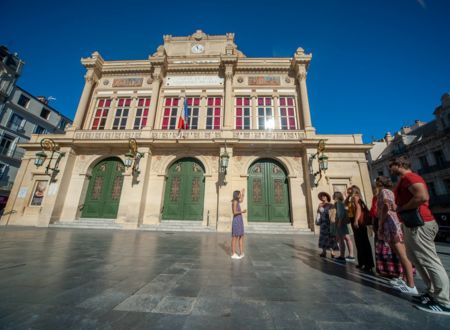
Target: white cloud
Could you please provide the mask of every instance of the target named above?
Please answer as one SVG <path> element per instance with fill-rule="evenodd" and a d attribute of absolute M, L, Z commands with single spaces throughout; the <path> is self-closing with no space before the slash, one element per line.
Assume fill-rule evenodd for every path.
<path fill-rule="evenodd" d="M 425 10 L 426 6 L 425 0 L 416 0 L 418 4 L 424 8 Z"/>

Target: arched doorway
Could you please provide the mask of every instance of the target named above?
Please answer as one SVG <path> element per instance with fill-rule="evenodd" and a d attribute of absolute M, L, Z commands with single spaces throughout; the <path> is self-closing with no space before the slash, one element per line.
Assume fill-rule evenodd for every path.
<path fill-rule="evenodd" d="M 202 220 L 203 216 L 204 192 L 204 169 L 202 164 L 197 160 L 193 158 L 182 158 L 171 165 L 168 171 L 168 176 L 165 189 L 164 204 L 162 219 L 166 220 Z"/>
<path fill-rule="evenodd" d="M 260 222 L 290 222 L 290 209 L 287 174 L 286 171 L 282 165 L 276 161 L 271 159 L 260 159 L 250 166 L 248 174 L 248 217 L 249 221 Z"/>
<path fill-rule="evenodd" d="M 123 173 L 125 169 L 124 165 L 120 159 L 114 157 L 101 160 L 93 169 L 83 207 L 81 217 L 84 218 L 98 218 L 113 219 L 117 217 L 118 210 L 123 183 Z"/>

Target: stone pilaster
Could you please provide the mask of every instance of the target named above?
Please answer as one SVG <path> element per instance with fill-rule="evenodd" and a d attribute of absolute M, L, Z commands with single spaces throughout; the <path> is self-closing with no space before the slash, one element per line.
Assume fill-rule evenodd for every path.
<path fill-rule="evenodd" d="M 147 125 L 148 128 L 153 129 L 157 129 L 157 127 L 155 127 L 156 123 L 156 114 L 158 107 L 159 94 L 162 81 L 163 77 L 162 76 L 162 69 L 158 66 L 153 73 L 152 76 L 153 80 L 152 85 L 152 90 L 151 101 L 149 109 L 149 121 Z"/>
<path fill-rule="evenodd" d="M 230 232 L 231 230 L 232 215 L 231 210 L 231 200 L 233 191 L 231 182 L 227 182 L 225 185 L 220 178 L 218 179 L 219 184 L 218 209 L 217 230 L 220 232 Z M 227 147 L 226 151 L 227 151 L 230 157 L 228 167 L 228 172 L 225 177 L 225 181 L 231 181 L 233 164 L 233 148 Z M 219 156 L 225 152 L 225 147 L 221 147 L 220 150 Z M 219 172 L 219 177 L 222 175 Z"/>
<path fill-rule="evenodd" d="M 224 128 L 228 129 L 232 129 L 233 127 L 233 106 L 232 87 L 233 77 L 234 75 L 233 70 L 233 66 L 228 64 L 225 68 L 225 96 L 224 119 Z"/>
<path fill-rule="evenodd" d="M 101 73 L 104 61 L 100 54 L 98 52 L 94 52 L 89 58 L 84 58 L 81 60 L 82 64 L 86 67 L 87 71 L 85 78 L 85 85 L 79 102 L 74 120 L 72 125 L 72 129 L 82 129 L 84 122 L 86 113 L 88 109 L 93 91 L 96 84 L 101 77 Z"/>

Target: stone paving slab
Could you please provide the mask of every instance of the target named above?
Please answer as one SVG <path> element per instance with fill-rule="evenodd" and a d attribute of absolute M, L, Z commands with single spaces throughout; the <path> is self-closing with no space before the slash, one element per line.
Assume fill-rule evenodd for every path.
<path fill-rule="evenodd" d="M 410 299 L 392 290 L 385 279 L 359 271 L 353 264 L 342 265 L 333 260 L 318 258 L 317 237 L 305 235 L 275 235 L 249 234 L 246 238 L 246 257 L 241 260 L 232 260 L 229 256 L 230 238 L 228 234 L 179 232 L 175 233 L 51 228 L 47 229 L 10 227 L 0 229 L 0 329 L 216 329 L 425 329 L 449 329 L 450 317 L 427 314 L 415 309 Z M 450 270 L 450 245 L 438 242 L 437 249 L 446 269 Z M 423 283 L 417 278 L 418 286 L 423 288 Z"/>

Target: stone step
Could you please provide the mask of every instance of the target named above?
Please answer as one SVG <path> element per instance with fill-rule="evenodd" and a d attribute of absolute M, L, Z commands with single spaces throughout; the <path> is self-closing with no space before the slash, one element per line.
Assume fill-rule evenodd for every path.
<path fill-rule="evenodd" d="M 119 224 L 115 224 L 115 219 L 109 219 L 87 218 L 83 218 L 78 220 L 72 221 L 60 221 L 49 225 L 49 227 L 64 228 L 82 228 L 103 229 L 120 229 L 123 227 Z"/>
<path fill-rule="evenodd" d="M 261 222 L 259 223 L 252 223 L 248 224 L 245 228 L 246 233 L 269 234 L 312 234 L 312 231 L 308 229 L 301 229 L 295 228 L 289 223 L 267 223 Z"/>
<path fill-rule="evenodd" d="M 140 225 L 140 229 L 144 230 L 157 231 L 172 231 L 193 232 L 211 232 L 215 231 L 215 228 L 211 227 L 204 226 L 201 221 L 191 221 L 169 220 L 163 220 L 160 224 L 156 225 Z"/>

